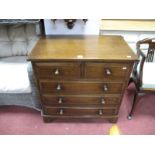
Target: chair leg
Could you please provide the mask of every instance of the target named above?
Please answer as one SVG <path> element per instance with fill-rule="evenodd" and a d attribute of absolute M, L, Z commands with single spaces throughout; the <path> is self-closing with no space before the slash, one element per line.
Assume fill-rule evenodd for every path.
<path fill-rule="evenodd" d="M 138 92 L 136 90 L 136 93 L 134 95 L 132 107 L 130 112 L 128 116 L 128 119 L 131 120 L 135 109 L 136 107 L 137 100 Z"/>
<path fill-rule="evenodd" d="M 128 87 L 132 81 L 133 83 L 133 79 L 131 78 L 130 78 L 128 83 Z"/>

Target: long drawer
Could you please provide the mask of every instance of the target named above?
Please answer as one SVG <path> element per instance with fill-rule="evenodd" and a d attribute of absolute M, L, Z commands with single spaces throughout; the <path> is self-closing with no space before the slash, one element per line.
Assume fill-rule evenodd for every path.
<path fill-rule="evenodd" d="M 70 108 L 66 107 L 68 108 L 59 107 L 61 108 L 57 107 L 48 107 L 44 106 L 43 108 L 45 116 L 46 115 L 50 115 L 65 116 L 81 116 L 90 115 L 99 116 L 108 115 L 108 114 L 110 115 L 115 114 L 115 110 L 117 109 L 113 108 L 101 108 L 103 109 L 99 108 Z"/>
<path fill-rule="evenodd" d="M 123 63 L 86 63 L 85 66 L 85 78 L 88 79 L 99 79 L 111 81 L 111 80 L 114 81 L 124 81 L 128 72 L 129 72 L 130 67 L 129 64 Z"/>
<path fill-rule="evenodd" d="M 35 72 L 36 72 L 38 78 L 56 79 L 63 79 L 67 78 L 65 79 L 76 78 L 80 78 L 81 74 L 81 70 L 80 63 L 76 63 L 68 62 L 66 63 L 36 63 L 34 64 L 35 68 Z"/>
<path fill-rule="evenodd" d="M 42 95 L 43 104 L 47 106 L 104 106 L 115 106 L 119 104 L 120 100 L 120 95 L 106 95 L 102 96 L 96 95 L 89 95 L 91 96 L 85 95 L 50 95 L 44 94 L 46 95 Z"/>
<path fill-rule="evenodd" d="M 46 93 L 63 94 L 104 94 L 121 94 L 123 89 L 124 84 L 120 82 L 121 83 L 115 83 L 97 82 L 72 81 L 54 81 L 44 80 L 40 80 L 39 85 L 40 85 L 40 89 L 42 93 Z"/>

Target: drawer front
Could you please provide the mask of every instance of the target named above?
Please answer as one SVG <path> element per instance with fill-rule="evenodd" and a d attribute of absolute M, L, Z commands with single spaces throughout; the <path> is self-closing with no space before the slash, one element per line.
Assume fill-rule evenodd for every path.
<path fill-rule="evenodd" d="M 90 116 L 88 115 L 95 116 L 99 116 L 108 115 L 108 114 L 110 115 L 115 114 L 115 108 L 103 109 L 95 108 L 90 109 L 74 108 L 57 108 L 51 107 L 53 108 L 49 107 L 43 107 L 44 114 L 47 115 L 65 116 L 88 116 L 86 115 Z"/>
<path fill-rule="evenodd" d="M 91 94 L 91 96 L 85 96 L 71 95 L 73 96 L 69 95 L 57 95 L 59 96 L 51 95 L 43 95 L 42 97 L 43 103 L 44 105 L 49 106 L 104 106 L 102 107 L 107 106 L 114 106 L 118 105 L 120 100 L 120 96 L 119 95 L 115 97 L 111 96 L 93 96 L 93 98 Z"/>
<path fill-rule="evenodd" d="M 60 79 L 64 78 L 62 79 L 68 78 L 66 79 L 75 78 L 80 78 L 81 73 L 80 68 L 80 63 L 35 63 L 35 71 L 37 75 L 37 77 L 41 78 L 54 79 Z"/>
<path fill-rule="evenodd" d="M 117 81 L 121 81 L 125 80 L 126 76 L 130 69 L 130 68 L 129 64 L 113 63 L 86 63 L 85 68 L 85 78 L 92 79 L 97 79 L 108 80 Z"/>
<path fill-rule="evenodd" d="M 103 94 L 103 93 L 106 94 L 110 93 L 115 94 L 120 94 L 122 92 L 123 88 L 123 83 L 112 83 L 94 82 L 78 82 L 80 81 L 74 82 L 75 81 L 71 82 L 72 81 L 65 82 L 57 81 L 59 82 L 44 80 L 40 80 L 40 88 L 42 92 L 42 93 L 46 93 L 63 94 L 98 94 L 96 93 Z"/>

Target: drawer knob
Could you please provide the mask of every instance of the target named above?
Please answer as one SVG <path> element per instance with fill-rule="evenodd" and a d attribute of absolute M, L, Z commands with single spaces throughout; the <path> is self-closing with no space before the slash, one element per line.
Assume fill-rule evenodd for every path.
<path fill-rule="evenodd" d="M 105 99 L 103 98 L 101 98 L 101 104 L 105 104 Z"/>
<path fill-rule="evenodd" d="M 103 115 L 103 112 L 100 108 L 99 113 L 99 115 Z"/>
<path fill-rule="evenodd" d="M 62 102 L 62 98 L 59 98 L 58 101 L 59 104 L 62 104 L 63 100 Z"/>
<path fill-rule="evenodd" d="M 62 115 L 64 114 L 63 108 L 62 110 L 61 108 L 59 114 Z"/>
<path fill-rule="evenodd" d="M 59 83 L 56 88 L 58 91 L 61 90 L 61 85 Z"/>
<path fill-rule="evenodd" d="M 111 75 L 112 73 L 110 69 L 106 69 L 106 75 Z"/>
<path fill-rule="evenodd" d="M 104 91 L 108 91 L 108 89 L 107 85 L 104 85 L 103 87 Z"/>
<path fill-rule="evenodd" d="M 59 73 L 60 73 L 58 69 L 56 69 L 54 73 L 55 75 L 59 75 Z"/>

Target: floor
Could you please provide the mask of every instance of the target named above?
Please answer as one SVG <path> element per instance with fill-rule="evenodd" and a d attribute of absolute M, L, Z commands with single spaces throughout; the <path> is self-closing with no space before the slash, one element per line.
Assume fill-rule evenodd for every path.
<path fill-rule="evenodd" d="M 50 134 L 63 135 L 67 134 L 71 135 L 75 134 L 82 135 L 84 134 L 89 135 L 107 135 L 109 132 L 109 130 L 113 124 L 112 124 L 105 120 L 95 120 L 97 119 L 89 120 L 80 120 L 76 119 L 72 120 L 56 120 L 52 123 L 45 123 L 44 124 L 39 112 L 28 108 L 12 106 L 0 107 L 0 135 L 20 134 L 29 135 L 36 134 L 34 135 Z M 140 96 L 135 114 L 132 120 L 128 120 L 127 117 L 129 111 L 131 107 L 130 101 L 132 98 L 134 90 L 134 86 L 131 84 L 124 94 L 123 101 L 119 114 L 119 118 L 117 124 L 121 134 L 128 135 L 139 134 L 146 135 L 155 135 L 155 129 L 155 95 L 151 94 L 148 94 L 144 96 Z"/>

